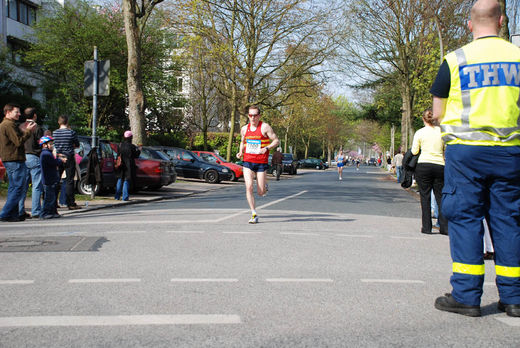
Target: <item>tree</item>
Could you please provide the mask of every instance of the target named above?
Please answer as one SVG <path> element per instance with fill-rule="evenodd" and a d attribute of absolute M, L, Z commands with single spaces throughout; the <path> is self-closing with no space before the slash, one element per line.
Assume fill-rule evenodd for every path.
<path fill-rule="evenodd" d="M 110 76 L 110 96 L 98 98 L 99 126 L 118 130 L 127 129 L 129 123 L 126 112 L 127 89 L 126 85 L 127 75 L 127 52 L 124 32 L 122 11 L 119 5 L 115 4 L 94 8 L 90 2 L 79 1 L 72 5 L 58 6 L 52 11 L 41 17 L 34 28 L 35 41 L 26 53 L 26 60 L 34 65 L 36 70 L 43 73 L 43 83 L 46 96 L 46 105 L 51 115 L 56 118 L 59 114 L 68 114 L 72 116 L 71 121 L 74 126 L 89 126 L 91 121 L 91 101 L 83 96 L 83 70 L 84 62 L 92 59 L 93 46 L 98 46 L 101 59 L 107 59 L 111 61 Z M 169 119 L 170 113 L 174 106 L 182 106 L 182 102 L 178 96 L 175 75 L 171 71 L 179 69 L 179 64 L 172 56 L 170 50 L 174 38 L 171 32 L 161 29 L 162 17 L 157 15 L 150 19 L 150 23 L 143 34 L 143 43 L 141 47 L 142 67 L 145 91 L 148 102 L 147 124 L 154 130 L 172 131 L 173 119 Z"/>
<path fill-rule="evenodd" d="M 256 104 L 274 106 L 269 104 L 280 91 L 287 86 L 294 77 L 311 72 L 315 74 L 319 67 L 333 52 L 338 42 L 334 40 L 335 30 L 329 25 L 332 6 L 321 6 L 302 0 L 278 1 L 238 0 L 225 0 L 217 2 L 198 0 L 188 0 L 185 5 L 187 24 L 185 31 L 190 34 L 204 36 L 211 45 L 209 52 L 220 67 L 217 71 L 221 80 L 219 92 L 228 99 L 230 114 L 230 148 L 237 121 L 237 110 L 245 122 L 245 109 L 248 104 Z M 285 66 L 298 62 L 300 68 L 284 70 Z M 281 105 L 282 100 L 276 105 Z"/>
<path fill-rule="evenodd" d="M 135 0 L 123 0 L 123 14 L 128 57 L 127 68 L 127 87 L 129 108 L 128 113 L 131 129 L 134 135 L 133 142 L 138 144 L 142 144 L 146 141 L 145 126 L 145 98 L 143 89 L 141 52 L 142 48 L 142 40 L 146 24 L 155 6 L 164 0 L 142 0 L 139 2 Z"/>
<path fill-rule="evenodd" d="M 350 3 L 345 18 L 356 19 L 350 25 L 345 33 L 345 60 L 351 74 L 358 75 L 358 84 L 362 85 L 369 81 L 387 81 L 397 87 L 401 100 L 401 142 L 406 148 L 413 133 L 412 120 L 414 102 L 416 95 L 416 81 L 424 77 L 417 75 L 416 71 L 424 71 L 425 67 L 432 64 L 427 54 L 433 33 L 438 33 L 434 26 L 434 18 L 449 18 L 453 21 L 458 18 L 453 15 L 460 13 L 457 9 L 465 3 L 458 1 L 446 1 L 451 6 L 444 6 L 442 2 L 430 2 L 419 0 L 361 0 Z"/>

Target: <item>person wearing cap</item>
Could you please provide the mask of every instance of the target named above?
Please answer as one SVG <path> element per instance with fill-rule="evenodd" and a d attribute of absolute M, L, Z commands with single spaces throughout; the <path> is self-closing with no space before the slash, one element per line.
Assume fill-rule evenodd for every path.
<path fill-rule="evenodd" d="M 44 195 L 42 211 L 40 215 L 40 219 L 60 218 L 62 216 L 56 213 L 56 197 L 57 185 L 60 179 L 59 170 L 58 168 L 68 161 L 67 156 L 60 154 L 55 158 L 53 153 L 54 145 L 54 139 L 50 136 L 44 136 L 40 138 L 39 143 L 42 148 L 40 156 L 40 162 Z"/>
<path fill-rule="evenodd" d="M 135 158 L 139 158 L 140 151 L 132 142 L 133 135 L 131 131 L 128 130 L 124 132 L 124 138 L 118 149 L 118 156 L 121 156 L 121 166 L 116 171 L 117 182 L 116 187 L 115 199 L 118 200 L 129 201 L 129 193 L 130 185 L 132 184 L 135 177 Z"/>

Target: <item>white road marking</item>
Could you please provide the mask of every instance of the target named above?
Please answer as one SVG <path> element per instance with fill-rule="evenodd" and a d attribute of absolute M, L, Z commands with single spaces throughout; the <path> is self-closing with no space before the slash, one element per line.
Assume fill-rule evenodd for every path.
<path fill-rule="evenodd" d="M 320 236 L 320 234 L 315 233 L 297 232 L 282 232 L 279 234 L 284 235 L 294 235 L 311 236 Z"/>
<path fill-rule="evenodd" d="M 125 283 L 140 282 L 141 280 L 142 279 L 132 278 L 104 278 L 102 279 L 71 279 L 67 282 L 72 283 Z"/>
<path fill-rule="evenodd" d="M 285 197 L 269 203 L 263 205 L 256 208 L 258 210 L 259 210 L 284 201 L 301 195 L 309 191 L 305 190 L 298 193 Z M 220 222 L 231 219 L 238 216 L 246 213 L 250 213 L 250 210 L 243 210 L 234 214 L 223 217 L 219 219 L 217 219 L 213 222 Z M 261 215 L 259 217 L 261 220 Z"/>
<path fill-rule="evenodd" d="M 313 283 L 322 282 L 326 282 L 328 283 L 333 282 L 333 279 L 325 278 L 319 279 L 321 278 L 268 278 L 267 277 L 266 282 L 309 282 Z"/>
<path fill-rule="evenodd" d="M 374 174 L 385 175 L 389 173 L 386 172 L 380 172 L 370 171 L 366 171 L 366 174 Z"/>
<path fill-rule="evenodd" d="M 23 285 L 32 284 L 36 281 L 32 280 L 0 280 L 0 285 Z"/>
<path fill-rule="evenodd" d="M 344 234 L 334 234 L 337 236 L 343 237 L 360 238 L 372 238 L 375 236 L 361 235 Z"/>
<path fill-rule="evenodd" d="M 241 324 L 241 317 L 237 315 L 222 315 L 218 314 L 198 315 L 192 315 L 186 314 L 184 315 L 127 315 L 105 316 L 39 316 L 17 317 L 6 317 L 0 318 L 0 327 L 61 327 L 84 326 L 119 326 L 142 325 L 188 325 L 203 324 L 207 325 L 218 324 Z"/>
<path fill-rule="evenodd" d="M 238 279 L 232 278 L 173 278 L 172 277 L 171 282 L 238 282 Z"/>
<path fill-rule="evenodd" d="M 416 280 L 409 280 L 391 279 L 361 279 L 362 282 L 369 283 L 386 283 L 405 284 L 422 284 L 426 283 L 424 281 Z"/>
<path fill-rule="evenodd" d="M 246 234 L 244 235 L 253 234 L 260 234 L 263 232 L 221 232 L 224 234 Z"/>
<path fill-rule="evenodd" d="M 148 225 L 152 224 L 156 225 L 171 224 L 179 224 L 208 223 L 213 223 L 219 220 L 162 220 L 158 221 L 156 220 L 152 221 L 136 220 L 111 220 L 107 221 L 99 221 L 77 222 L 67 221 L 66 227 L 71 226 L 111 225 L 133 225 L 144 224 Z M 34 227 L 62 227 L 66 225 L 59 223 L 43 223 L 41 224 L 14 224 L 9 228 L 17 227 L 21 228 Z"/>
<path fill-rule="evenodd" d="M 204 231 L 162 231 L 166 233 L 183 234 L 202 234 L 206 232 Z"/>
<path fill-rule="evenodd" d="M 397 239 L 412 240 L 426 240 L 430 238 L 416 237 L 405 237 L 395 236 L 390 237 L 393 239 Z"/>
<path fill-rule="evenodd" d="M 520 318 L 506 317 L 500 317 L 495 319 L 509 326 L 516 327 L 520 327 Z"/>

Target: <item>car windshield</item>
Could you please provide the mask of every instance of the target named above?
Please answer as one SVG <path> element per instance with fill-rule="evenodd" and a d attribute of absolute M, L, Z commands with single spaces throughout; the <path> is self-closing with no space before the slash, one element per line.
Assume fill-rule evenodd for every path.
<path fill-rule="evenodd" d="M 155 154 L 161 159 L 168 161 L 170 161 L 170 159 L 167 155 L 162 152 L 163 151 L 152 150 L 154 154 Z"/>
<path fill-rule="evenodd" d="M 199 157 L 200 157 L 205 161 L 212 163 L 216 163 L 217 161 L 217 160 L 213 155 L 206 153 L 200 153 Z"/>
<path fill-rule="evenodd" d="M 223 157 L 218 154 L 214 153 L 214 157 L 215 156 L 219 159 L 224 162 L 227 162 Z"/>

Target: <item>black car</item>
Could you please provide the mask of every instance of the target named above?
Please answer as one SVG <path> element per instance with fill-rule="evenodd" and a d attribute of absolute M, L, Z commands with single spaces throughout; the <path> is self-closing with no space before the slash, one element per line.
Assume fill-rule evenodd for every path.
<path fill-rule="evenodd" d="M 173 162 L 178 176 L 186 178 L 193 178 L 202 179 L 209 183 L 218 183 L 221 181 L 226 181 L 231 179 L 231 174 L 229 169 L 220 165 L 207 162 L 202 159 L 191 151 L 185 149 L 173 147 L 153 146 L 152 149 L 160 151 L 166 154 Z"/>
<path fill-rule="evenodd" d="M 304 159 L 300 160 L 300 168 L 311 168 L 320 170 L 324 170 L 328 168 L 328 167 L 329 166 L 320 159 L 314 158 L 306 158 L 308 159 Z"/>
<path fill-rule="evenodd" d="M 102 180 L 100 184 L 95 186 L 94 191 L 96 195 L 103 190 L 108 191 L 114 189 L 117 181 L 114 170 L 114 157 L 113 152 L 108 141 L 99 139 L 98 155 L 100 162 L 102 176 Z M 75 155 L 76 162 L 79 166 L 80 180 L 76 185 L 77 189 L 80 194 L 89 195 L 92 193 L 92 186 L 87 183 L 87 175 L 88 155 L 91 149 L 92 138 L 88 136 L 78 136 L 80 146 L 75 149 Z"/>
<path fill-rule="evenodd" d="M 282 164 L 282 173 L 287 173 L 291 175 L 296 175 L 297 173 L 297 169 L 299 166 L 299 162 L 295 159 L 294 158 L 292 154 L 288 153 L 283 153 Z M 273 167 L 273 171 L 275 170 Z"/>

